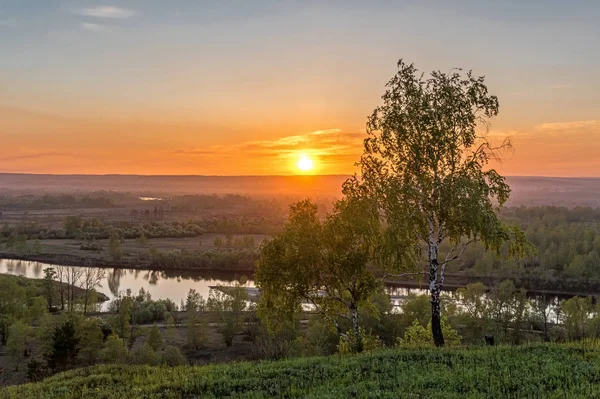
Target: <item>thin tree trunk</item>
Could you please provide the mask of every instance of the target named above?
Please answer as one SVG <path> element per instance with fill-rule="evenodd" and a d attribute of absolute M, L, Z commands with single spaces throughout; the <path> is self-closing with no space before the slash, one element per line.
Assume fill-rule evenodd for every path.
<path fill-rule="evenodd" d="M 440 287 L 437 281 L 437 276 L 438 262 L 436 256 L 430 260 L 430 272 L 429 279 L 430 297 L 432 316 L 431 322 L 432 334 L 435 346 L 438 347 L 443 347 L 445 343 L 441 326 L 441 317 L 440 294 Z"/>
<path fill-rule="evenodd" d="M 352 319 L 353 330 L 355 337 L 355 345 L 354 352 L 359 353 L 363 351 L 363 344 L 362 337 L 360 333 L 359 325 L 359 321 L 358 310 L 356 305 L 352 305 L 351 307 Z"/>

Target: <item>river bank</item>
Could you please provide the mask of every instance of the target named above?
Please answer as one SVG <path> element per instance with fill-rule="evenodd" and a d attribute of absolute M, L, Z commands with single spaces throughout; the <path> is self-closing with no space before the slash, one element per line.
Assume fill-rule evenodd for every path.
<path fill-rule="evenodd" d="M 13 252 L 0 251 L 0 259 L 7 259 L 28 262 L 38 262 L 51 265 L 80 266 L 96 267 L 100 268 L 130 270 L 142 272 L 155 272 L 166 278 L 191 279 L 203 279 L 233 281 L 242 276 L 251 278 L 254 272 L 254 267 L 241 267 L 239 263 L 232 267 L 228 263 L 221 264 L 219 268 L 201 267 L 195 268 L 173 267 L 153 263 L 147 259 L 139 258 L 135 260 L 130 259 L 114 260 L 104 257 L 87 258 L 79 255 L 56 253 L 24 254 L 17 254 Z M 530 296 L 537 296 L 544 295 L 565 298 L 573 296 L 595 296 L 600 295 L 600 282 L 592 279 L 544 279 L 529 275 L 525 276 L 517 275 L 469 275 L 457 273 L 445 273 L 444 291 L 454 291 L 469 284 L 480 282 L 489 287 L 493 287 L 502 281 L 510 279 L 514 282 L 517 288 L 524 288 Z M 386 277 L 385 282 L 386 286 L 416 289 L 427 289 L 428 283 L 425 275 L 421 280 L 405 276 L 401 278 L 395 277 Z"/>

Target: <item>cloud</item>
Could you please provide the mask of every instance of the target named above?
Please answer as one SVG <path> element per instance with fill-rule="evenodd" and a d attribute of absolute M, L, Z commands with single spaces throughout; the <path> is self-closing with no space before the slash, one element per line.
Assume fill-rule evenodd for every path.
<path fill-rule="evenodd" d="M 295 159 L 304 153 L 315 159 L 316 163 L 330 171 L 337 171 L 340 166 L 346 167 L 359 160 L 363 147 L 363 140 L 367 135 L 362 131 L 345 131 L 338 129 L 330 129 L 317 131 L 301 135 L 293 135 L 271 140 L 249 141 L 233 145 L 216 145 L 202 148 L 182 149 L 170 153 L 173 155 L 183 157 L 192 157 L 230 159 L 234 161 L 240 157 L 269 162 L 274 165 L 279 161 L 286 165 L 295 165 Z"/>
<path fill-rule="evenodd" d="M 535 126 L 535 130 L 541 132 L 555 132 L 553 133 L 569 132 L 585 130 L 595 130 L 600 129 L 600 120 L 587 120 L 583 121 L 564 122 L 552 123 L 546 123 Z"/>
<path fill-rule="evenodd" d="M 80 24 L 81 28 L 84 30 L 95 32 L 104 31 L 108 29 L 108 27 L 104 25 L 86 22 L 84 22 Z"/>
<path fill-rule="evenodd" d="M 84 16 L 99 18 L 107 18 L 126 19 L 134 16 L 138 13 L 134 10 L 121 8 L 110 6 L 100 6 L 98 7 L 78 9 L 74 10 L 74 13 Z"/>
<path fill-rule="evenodd" d="M 74 155 L 66 153 L 56 152 L 26 152 L 21 154 L 0 157 L 0 161 L 12 161 L 21 160 L 36 159 L 52 157 L 74 157 Z"/>

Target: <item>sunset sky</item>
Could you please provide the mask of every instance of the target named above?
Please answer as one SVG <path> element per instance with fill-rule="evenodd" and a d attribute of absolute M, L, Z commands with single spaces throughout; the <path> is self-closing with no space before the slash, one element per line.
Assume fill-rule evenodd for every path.
<path fill-rule="evenodd" d="M 489 90 L 500 98 L 500 115 L 491 123 L 493 137 L 511 136 L 515 149 L 497 168 L 506 175 L 600 176 L 600 1 L 525 0 L 521 1 L 276 1 L 122 0 L 116 1 L 0 0 L 0 172 L 248 175 L 301 173 L 296 164 L 302 157 L 314 160 L 313 174 L 351 174 L 362 150 L 366 118 L 378 104 L 399 57 L 413 63 L 424 72 L 462 67 L 487 76 Z"/>

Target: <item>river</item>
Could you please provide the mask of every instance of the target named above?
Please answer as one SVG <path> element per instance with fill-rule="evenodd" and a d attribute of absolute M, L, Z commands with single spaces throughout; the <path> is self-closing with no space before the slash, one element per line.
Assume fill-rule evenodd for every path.
<path fill-rule="evenodd" d="M 190 289 L 194 289 L 206 299 L 209 295 L 210 287 L 220 285 L 230 286 L 242 277 L 243 273 L 208 271 L 186 271 L 129 269 L 113 268 L 103 268 L 105 274 L 97 290 L 108 296 L 111 301 L 120 293 L 124 293 L 129 289 L 135 294 L 142 288 L 151 294 L 153 299 L 171 299 L 178 305 L 185 300 Z M 30 278 L 40 279 L 44 277 L 44 269 L 48 267 L 56 267 L 56 265 L 32 261 L 0 259 L 0 273 L 23 276 Z M 388 292 L 392 297 L 392 303 L 396 306 L 400 305 L 401 299 L 410 293 L 427 293 L 423 290 L 414 288 L 388 287 Z M 246 285 L 253 288 L 254 282 L 249 278 Z M 76 266 L 64 266 L 68 268 L 80 268 Z M 102 306 L 106 309 L 109 301 Z"/>

